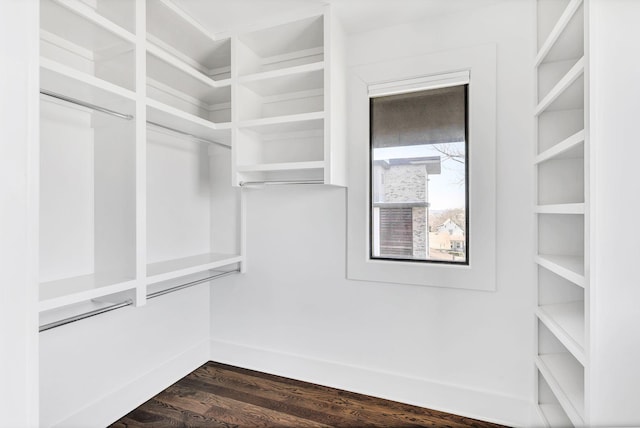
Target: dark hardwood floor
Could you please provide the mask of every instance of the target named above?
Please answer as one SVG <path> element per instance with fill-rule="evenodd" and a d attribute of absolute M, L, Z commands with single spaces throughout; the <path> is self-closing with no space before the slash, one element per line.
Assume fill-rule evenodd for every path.
<path fill-rule="evenodd" d="M 431 410 L 294 380 L 217 363 L 208 362 L 113 424 L 114 428 L 136 427 L 339 427 L 500 427 L 498 425 Z"/>

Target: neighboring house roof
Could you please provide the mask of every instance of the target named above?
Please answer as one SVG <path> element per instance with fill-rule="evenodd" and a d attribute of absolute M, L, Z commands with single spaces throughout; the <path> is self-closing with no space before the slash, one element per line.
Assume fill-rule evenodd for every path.
<path fill-rule="evenodd" d="M 386 169 L 387 169 L 393 166 L 408 165 L 425 165 L 427 169 L 427 173 L 432 175 L 441 173 L 441 156 L 429 156 L 427 157 L 419 157 L 407 158 L 389 159 L 375 160 L 374 163 L 375 165 L 379 165 Z"/>
<path fill-rule="evenodd" d="M 446 220 L 441 224 L 435 227 L 438 229 L 448 228 L 447 227 L 447 225 L 451 223 L 452 224 L 456 227 L 460 229 L 464 232 L 464 228 L 456 222 L 450 218 L 449 218 Z"/>

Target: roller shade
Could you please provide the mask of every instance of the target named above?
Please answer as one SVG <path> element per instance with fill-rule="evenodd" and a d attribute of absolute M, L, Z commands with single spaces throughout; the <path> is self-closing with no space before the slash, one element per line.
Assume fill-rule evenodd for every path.
<path fill-rule="evenodd" d="M 376 87 L 370 87 L 370 94 L 381 94 L 384 89 L 388 92 L 400 91 L 392 95 L 380 95 L 372 96 L 370 101 L 372 147 L 377 148 L 444 143 L 464 141 L 466 132 L 466 105 L 467 87 L 466 83 L 457 84 L 459 85 L 407 92 L 408 85 L 388 86 L 384 88 Z M 455 81 L 456 83 L 465 82 L 465 79 Z"/>

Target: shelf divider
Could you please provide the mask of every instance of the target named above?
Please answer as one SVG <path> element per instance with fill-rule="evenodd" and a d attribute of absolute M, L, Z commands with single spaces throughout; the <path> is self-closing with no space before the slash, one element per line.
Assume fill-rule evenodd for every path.
<path fill-rule="evenodd" d="M 71 278 L 67 278 L 59 280 L 46 282 L 40 284 L 40 299 L 38 307 L 40 312 L 58 308 L 124 291 L 136 289 L 137 281 L 133 279 L 120 278 L 120 280 L 93 274 Z"/>
<path fill-rule="evenodd" d="M 584 57 L 581 57 L 574 65 L 562 78 L 537 106 L 535 113 L 537 117 L 543 112 L 573 83 L 584 73 Z"/>
<path fill-rule="evenodd" d="M 241 255 L 222 254 L 214 253 L 209 253 L 177 259 L 148 264 L 147 267 L 147 277 L 146 281 L 148 285 L 213 269 L 236 263 L 242 262 L 243 258 Z"/>
<path fill-rule="evenodd" d="M 306 113 L 272 117 L 266 118 L 247 120 L 243 121 L 238 124 L 238 128 L 257 128 L 275 125 L 282 125 L 292 123 L 325 119 L 324 118 L 324 112 L 314 112 L 310 113 Z"/>
<path fill-rule="evenodd" d="M 535 212 L 541 214 L 585 214 L 585 203 L 568 203 L 566 204 L 559 204 L 537 205 Z"/>
<path fill-rule="evenodd" d="M 535 160 L 535 164 L 539 164 L 546 161 L 556 157 L 568 151 L 579 144 L 583 143 L 585 140 L 585 130 L 581 130 L 557 144 L 539 154 Z"/>
<path fill-rule="evenodd" d="M 584 273 L 584 261 L 582 256 L 569 256 L 551 255 L 539 254 L 536 258 L 536 263 L 577 285 L 584 288 L 586 283 Z"/>
<path fill-rule="evenodd" d="M 569 354 L 563 353 L 558 354 L 553 354 L 539 355 L 536 359 L 536 365 L 568 417 L 574 426 L 584 426 L 584 375 L 580 365 L 575 362 Z"/>
<path fill-rule="evenodd" d="M 80 16 L 107 31 L 131 43 L 135 44 L 136 38 L 133 34 L 106 18 L 99 14 L 89 6 L 77 0 L 49 0 L 64 7 L 73 13 Z"/>
<path fill-rule="evenodd" d="M 585 331 L 584 316 L 584 301 L 577 301 L 568 303 L 554 304 L 539 306 L 536 312 L 537 316 L 556 337 L 571 353 L 581 364 L 586 365 L 586 357 L 584 349 L 584 337 Z"/>
<path fill-rule="evenodd" d="M 244 165 L 238 165 L 238 172 L 258 172 L 281 171 L 303 170 L 314 169 L 323 169 L 325 165 L 325 161 L 307 161 L 305 162 L 294 162 L 274 163 L 266 164 Z"/>
<path fill-rule="evenodd" d="M 571 0 L 558 20 L 556 24 L 537 54 L 535 62 L 535 67 L 539 66 L 544 60 L 551 50 L 583 2 L 583 0 Z"/>
<path fill-rule="evenodd" d="M 551 428 L 560 427 L 566 427 L 571 426 L 571 422 L 560 405 L 558 404 L 538 404 L 538 410 L 541 414 L 542 417 L 547 424 L 547 426 Z"/>

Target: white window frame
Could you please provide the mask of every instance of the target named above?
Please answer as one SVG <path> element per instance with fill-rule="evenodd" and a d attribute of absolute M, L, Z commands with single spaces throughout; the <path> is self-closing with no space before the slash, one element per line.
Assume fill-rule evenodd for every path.
<path fill-rule="evenodd" d="M 496 284 L 496 44 L 484 45 L 408 58 L 396 59 L 355 67 L 350 70 L 349 85 L 350 143 L 349 162 L 347 278 L 357 280 L 475 290 L 495 291 Z M 468 94 L 468 182 L 469 202 L 466 208 L 469 216 L 469 265 L 463 265 L 372 259 L 370 255 L 370 197 L 369 186 L 370 164 L 370 131 L 369 100 L 372 95 L 393 94 L 464 84 L 464 76 L 468 76 L 469 85 Z"/>

